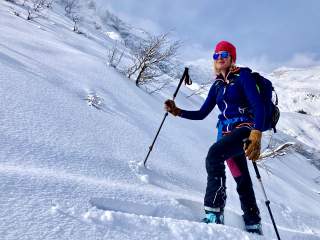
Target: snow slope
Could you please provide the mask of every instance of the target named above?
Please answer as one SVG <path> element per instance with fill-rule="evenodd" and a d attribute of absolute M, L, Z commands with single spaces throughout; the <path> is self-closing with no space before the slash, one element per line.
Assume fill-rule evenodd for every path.
<path fill-rule="evenodd" d="M 284 116 L 280 122 L 280 126 L 281 130 L 294 137 L 298 140 L 319 151 L 320 150 L 319 143 L 320 117 L 320 67 L 315 67 L 304 69 L 283 68 L 285 67 L 276 70 L 268 75 L 274 82 L 279 98 L 280 108 Z"/>
<path fill-rule="evenodd" d="M 111 48 L 114 40 L 104 33 L 114 31 L 106 25 L 95 31 L 87 26 L 82 29 L 87 35 L 79 35 L 71 31 L 72 23 L 57 7 L 47 12 L 46 17 L 27 21 L 12 14 L 12 9 L 24 12 L 22 7 L 0 1 L 0 91 L 2 98 L 0 102 L 0 239 L 199 239 L 276 239 L 265 205 L 263 195 L 256 180 L 254 183 L 263 221 L 264 237 L 256 236 L 242 231 L 241 212 L 234 182 L 228 172 L 228 197 L 225 226 L 198 223 L 202 216 L 202 199 L 205 187 L 206 176 L 204 162 L 207 150 L 215 139 L 215 113 L 200 122 L 177 119 L 170 116 L 167 120 L 149 160 L 148 169 L 144 169 L 141 164 L 163 116 L 163 100 L 172 94 L 175 85 L 158 95 L 149 95 L 106 65 L 107 48 Z M 282 239 L 320 239 L 320 203 L 319 170 L 309 163 L 305 152 L 315 151 L 281 130 L 273 139 L 274 146 L 289 141 L 297 141 L 296 147 L 287 150 L 285 155 L 265 161 L 261 173 Z M 192 92 L 184 87 L 176 102 L 184 108 L 197 109 L 203 100 L 196 97 L 184 98 Z M 87 99 L 89 95 L 100 97 L 99 109 L 89 105 Z M 290 114 L 284 114 L 282 125 L 291 120 Z M 292 121 L 290 129 L 295 132 L 298 128 Z M 303 120 L 308 121 L 308 116 L 302 115 Z"/>

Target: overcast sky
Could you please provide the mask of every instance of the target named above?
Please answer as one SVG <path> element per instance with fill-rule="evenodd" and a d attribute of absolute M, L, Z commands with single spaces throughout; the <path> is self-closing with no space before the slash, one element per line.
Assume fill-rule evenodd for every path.
<path fill-rule="evenodd" d="M 176 36 L 185 43 L 180 54 L 187 60 L 210 59 L 215 45 L 219 40 L 229 40 L 237 46 L 238 64 L 247 65 L 257 69 L 268 71 L 278 67 L 285 66 L 301 67 L 313 65 L 320 65 L 320 0 L 210 0 L 99 0 L 103 5 L 124 20 L 135 26 L 141 27 L 156 34 L 162 33 L 174 30 Z"/>

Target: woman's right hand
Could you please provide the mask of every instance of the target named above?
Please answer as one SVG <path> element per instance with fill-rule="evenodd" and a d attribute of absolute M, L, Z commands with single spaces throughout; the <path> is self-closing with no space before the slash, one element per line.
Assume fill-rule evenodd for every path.
<path fill-rule="evenodd" d="M 175 116 L 180 116 L 181 112 L 181 109 L 177 107 L 176 106 L 174 101 L 169 99 L 164 102 L 165 107 L 164 105 L 165 110 Z"/>

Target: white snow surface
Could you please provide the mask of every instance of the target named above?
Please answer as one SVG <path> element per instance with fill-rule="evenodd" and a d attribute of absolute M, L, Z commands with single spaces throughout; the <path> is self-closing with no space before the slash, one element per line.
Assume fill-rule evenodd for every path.
<path fill-rule="evenodd" d="M 112 41 L 104 33 L 115 31 L 102 24 L 102 29 L 81 28 L 87 35 L 72 33 L 72 23 L 58 7 L 48 11 L 45 16 L 29 21 L 24 20 L 25 8 L 1 0 L 0 5 L 0 91 L 1 95 L 0 108 L 0 239 L 11 240 L 78 239 L 244 239 L 276 239 L 260 186 L 249 163 L 257 199 L 261 212 L 264 236 L 258 236 L 244 232 L 239 201 L 234 180 L 227 169 L 227 206 L 224 226 L 200 223 L 203 216 L 202 203 L 206 182 L 205 159 L 208 148 L 215 140 L 216 111 L 203 121 L 190 121 L 169 116 L 166 121 L 149 159 L 147 170 L 142 163 L 163 116 L 163 100 L 171 97 L 177 82 L 160 94 L 148 94 L 106 64 L 107 49 L 112 47 Z M 260 165 L 260 170 L 274 216 L 282 239 L 320 239 L 320 172 L 312 163 L 319 162 L 319 109 L 318 99 L 299 101 L 303 91 L 319 96 L 319 68 L 298 71 L 287 69 L 282 74 L 272 73 L 280 92 L 282 116 L 277 134 L 273 138 L 272 145 L 277 146 L 288 141 L 297 143 L 292 147 L 287 149 L 279 156 L 265 160 Z M 176 100 L 180 107 L 196 110 L 204 100 L 198 97 L 184 98 L 192 92 L 183 86 Z M 298 99 L 299 106 L 313 115 L 296 113 L 290 99 Z M 20 12 L 20 17 L 13 15 L 13 9 Z M 306 79 L 306 73 L 312 73 L 312 77 Z M 296 77 L 294 84 L 288 81 Z M 267 135 L 264 141 L 265 146 L 268 139 Z"/>
<path fill-rule="evenodd" d="M 106 32 L 106 35 L 112 39 L 115 40 L 120 41 L 121 39 L 120 35 L 114 32 L 110 31 L 111 32 Z"/>

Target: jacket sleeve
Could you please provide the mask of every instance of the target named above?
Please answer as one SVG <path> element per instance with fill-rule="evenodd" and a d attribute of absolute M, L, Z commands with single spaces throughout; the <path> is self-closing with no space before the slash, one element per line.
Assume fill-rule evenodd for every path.
<path fill-rule="evenodd" d="M 263 129 L 265 116 L 264 105 L 263 100 L 262 100 L 260 95 L 256 86 L 256 82 L 249 71 L 245 71 L 243 74 L 243 79 L 242 77 L 244 92 L 252 110 L 254 117 L 254 129 L 262 131 Z"/>
<path fill-rule="evenodd" d="M 215 84 L 213 84 L 210 89 L 207 97 L 205 101 L 201 107 L 200 110 L 196 111 L 192 111 L 182 110 L 181 113 L 180 117 L 192 120 L 202 120 L 212 111 L 216 104 L 216 88 Z"/>

